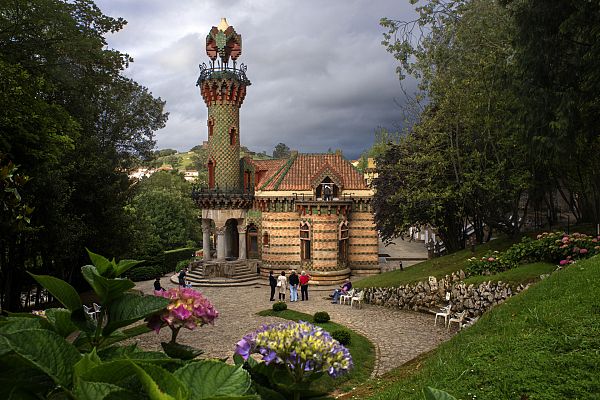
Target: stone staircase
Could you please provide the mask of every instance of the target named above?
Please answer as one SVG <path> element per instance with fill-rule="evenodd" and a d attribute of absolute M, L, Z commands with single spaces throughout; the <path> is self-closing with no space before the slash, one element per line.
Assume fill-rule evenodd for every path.
<path fill-rule="evenodd" d="M 202 261 L 198 261 L 191 263 L 191 271 L 188 272 L 186 280 L 193 286 L 202 287 L 230 287 L 256 285 L 260 285 L 262 281 L 256 271 L 256 265 L 249 266 L 249 262 L 245 260 L 223 262 L 211 261 L 206 262 Z M 177 275 L 171 278 L 172 283 L 177 283 Z"/>

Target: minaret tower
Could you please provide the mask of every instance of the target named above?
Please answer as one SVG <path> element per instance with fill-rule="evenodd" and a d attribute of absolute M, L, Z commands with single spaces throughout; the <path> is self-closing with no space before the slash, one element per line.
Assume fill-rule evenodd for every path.
<path fill-rule="evenodd" d="M 218 26 L 211 29 L 206 39 L 206 51 L 210 61 L 210 66 L 203 63 L 200 67 L 201 71 L 197 84 L 200 88 L 201 94 L 208 108 L 208 156 L 207 167 L 209 175 L 208 182 L 210 189 L 231 193 L 238 193 L 242 191 L 240 160 L 240 134 L 239 111 L 246 94 L 246 88 L 250 83 L 245 74 L 246 68 L 243 63 L 237 68 L 237 60 L 242 50 L 242 38 L 223 17 Z"/>

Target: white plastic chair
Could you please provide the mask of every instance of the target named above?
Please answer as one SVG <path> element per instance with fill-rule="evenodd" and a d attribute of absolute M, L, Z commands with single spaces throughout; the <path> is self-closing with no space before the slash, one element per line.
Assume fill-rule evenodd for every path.
<path fill-rule="evenodd" d="M 437 318 L 439 317 L 443 317 L 444 319 L 444 326 L 446 327 L 448 323 L 448 319 L 451 313 L 451 304 L 448 305 L 440 309 L 435 315 L 434 326 L 437 325 Z"/>
<path fill-rule="evenodd" d="M 449 330 L 452 323 L 455 322 L 459 325 L 459 330 L 462 329 L 463 323 L 467 313 L 467 311 L 465 310 L 457 314 L 449 320 L 448 325 L 448 330 Z"/>
<path fill-rule="evenodd" d="M 347 300 L 349 305 L 355 292 L 355 289 L 352 289 L 345 294 L 339 296 L 339 304 L 345 304 L 345 303 Z"/>
<path fill-rule="evenodd" d="M 93 310 L 94 309 L 85 305 L 83 305 L 84 311 L 91 319 L 96 320 L 96 312 Z"/>
<path fill-rule="evenodd" d="M 351 307 L 353 306 L 356 301 L 360 306 L 362 309 L 362 301 L 363 303 L 365 293 L 364 290 L 363 290 L 354 295 L 351 299 L 351 304 L 350 302 Z"/>

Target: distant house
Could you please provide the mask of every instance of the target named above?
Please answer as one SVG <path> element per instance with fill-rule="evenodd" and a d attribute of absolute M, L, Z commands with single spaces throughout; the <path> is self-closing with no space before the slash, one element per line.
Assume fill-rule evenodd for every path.
<path fill-rule="evenodd" d="M 196 170 L 187 170 L 185 171 L 184 172 L 184 179 L 189 182 L 193 182 L 197 181 L 199 176 L 199 172 Z"/>

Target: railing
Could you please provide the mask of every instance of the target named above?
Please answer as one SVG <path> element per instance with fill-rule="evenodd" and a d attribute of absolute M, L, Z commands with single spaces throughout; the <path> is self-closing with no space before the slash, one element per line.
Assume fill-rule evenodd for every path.
<path fill-rule="evenodd" d="M 234 78 L 240 82 L 248 86 L 252 84 L 251 83 L 246 75 L 247 66 L 242 63 L 239 68 L 236 68 L 236 64 L 231 68 L 227 65 L 215 66 L 213 62 L 209 67 L 205 63 L 199 64 L 200 71 L 200 75 L 195 85 L 200 86 L 202 82 L 211 79 L 221 79 Z"/>
<path fill-rule="evenodd" d="M 315 195 L 309 195 L 303 194 L 293 193 L 294 199 L 297 202 L 349 202 L 353 201 L 353 194 L 344 194 L 340 197 L 333 197 L 332 195 L 328 196 L 318 197 Z"/>
<path fill-rule="evenodd" d="M 192 186 L 192 192 L 191 194 L 193 199 L 208 198 L 216 198 L 239 197 L 249 200 L 252 200 L 254 197 L 254 187 L 247 188 L 243 188 L 230 186 L 220 186 L 210 187 L 204 184 L 197 184 Z"/>

